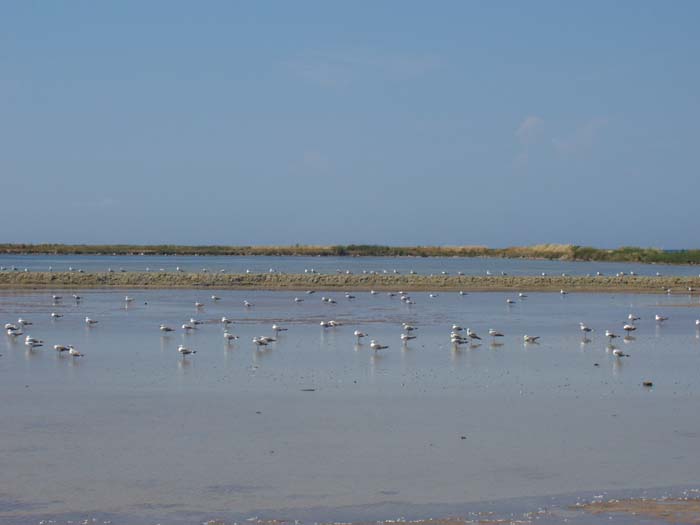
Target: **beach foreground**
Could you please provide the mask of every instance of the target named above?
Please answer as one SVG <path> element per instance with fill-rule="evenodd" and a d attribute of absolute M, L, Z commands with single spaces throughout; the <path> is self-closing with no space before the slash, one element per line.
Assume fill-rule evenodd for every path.
<path fill-rule="evenodd" d="M 372 289 L 383 291 L 552 291 L 667 293 L 669 289 L 675 293 L 686 293 L 700 288 L 700 277 L 680 276 L 563 276 L 559 275 L 527 276 L 422 275 L 388 274 L 303 274 L 269 273 L 241 274 L 190 272 L 0 272 L 0 288 L 66 288 L 70 289 L 93 288 L 214 288 L 236 290 L 348 290 L 367 291 Z"/>

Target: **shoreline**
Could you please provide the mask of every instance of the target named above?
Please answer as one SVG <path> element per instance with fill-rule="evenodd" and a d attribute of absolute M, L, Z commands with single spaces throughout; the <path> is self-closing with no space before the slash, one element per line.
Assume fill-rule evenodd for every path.
<path fill-rule="evenodd" d="M 609 276 L 444 276 L 377 274 L 237 274 L 150 272 L 89 273 L 67 272 L 1 272 L 0 277 L 0 289 L 52 289 L 128 288 L 141 289 L 156 288 L 256 290 L 280 290 L 299 291 L 311 289 L 333 291 L 368 291 L 373 289 L 379 291 L 419 291 L 512 292 L 525 291 L 557 292 L 561 291 L 597 293 L 614 292 L 665 294 L 668 288 L 674 293 L 687 295 L 689 287 L 700 290 L 700 277 L 632 276 L 615 277 Z"/>

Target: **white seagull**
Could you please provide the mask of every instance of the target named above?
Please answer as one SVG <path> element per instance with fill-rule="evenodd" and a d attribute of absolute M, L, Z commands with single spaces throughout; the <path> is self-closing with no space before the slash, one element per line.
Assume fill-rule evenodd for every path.
<path fill-rule="evenodd" d="M 91 317 L 85 317 L 85 323 L 88 325 L 93 325 L 98 323 L 98 321 L 90 318 Z"/>
<path fill-rule="evenodd" d="M 375 351 L 380 350 L 387 349 L 389 345 L 383 345 L 374 340 L 370 340 L 370 348 Z"/>
<path fill-rule="evenodd" d="M 534 336 L 524 335 L 524 339 L 523 337 L 525 343 L 535 343 L 541 338 L 538 336 Z"/>
<path fill-rule="evenodd" d="M 655 316 L 655 320 L 658 322 L 663 322 L 668 320 L 670 318 L 657 314 Z"/>
<path fill-rule="evenodd" d="M 609 330 L 605 330 L 605 335 L 610 341 L 615 338 L 618 338 L 619 336 Z"/>
<path fill-rule="evenodd" d="M 167 325 L 161 324 L 159 328 L 161 332 L 171 332 L 175 330 Z"/>
<path fill-rule="evenodd" d="M 276 324 L 273 324 L 272 327 L 273 332 L 274 332 L 277 334 L 282 331 L 287 331 L 288 329 L 283 327 Z"/>
<path fill-rule="evenodd" d="M 179 345 L 178 350 L 179 353 L 184 356 L 190 355 L 196 353 L 196 350 L 192 350 L 187 347 L 183 345 Z"/>
<path fill-rule="evenodd" d="M 408 341 L 416 338 L 416 336 L 403 333 L 400 336 L 400 337 L 403 342 L 407 342 Z"/>
<path fill-rule="evenodd" d="M 51 315 L 51 317 L 55 319 L 63 317 L 63 314 L 58 313 L 56 312 L 52 312 Z"/>
<path fill-rule="evenodd" d="M 70 350 L 70 347 L 65 345 L 63 345 L 57 344 L 53 346 L 54 350 L 55 350 L 60 353 L 61 352 L 66 352 Z"/>
<path fill-rule="evenodd" d="M 71 345 L 69 345 L 69 355 L 73 356 L 74 357 L 81 357 L 85 355 L 81 353 L 77 350 Z"/>
<path fill-rule="evenodd" d="M 356 338 L 358 343 L 360 343 L 361 339 L 362 338 L 366 337 L 368 334 L 359 330 L 355 330 L 353 334 Z"/>

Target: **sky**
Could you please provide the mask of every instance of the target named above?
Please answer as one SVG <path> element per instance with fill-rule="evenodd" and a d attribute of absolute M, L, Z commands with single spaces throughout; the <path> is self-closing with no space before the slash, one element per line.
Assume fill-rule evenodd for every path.
<path fill-rule="evenodd" d="M 295 244 L 486 245 L 494 247 L 543 243 L 568 243 L 606 247 L 635 245 L 668 248 L 698 248 L 700 189 L 700 2 L 590 1 L 410 1 L 180 2 L 176 1 L 50 2 L 15 0 L 0 5 L 0 242 L 153 243 L 246 245 Z"/>

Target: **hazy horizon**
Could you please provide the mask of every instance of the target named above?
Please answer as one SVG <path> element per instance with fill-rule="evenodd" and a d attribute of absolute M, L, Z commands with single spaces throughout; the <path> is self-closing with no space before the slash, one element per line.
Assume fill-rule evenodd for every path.
<path fill-rule="evenodd" d="M 639 246 L 681 250 L 698 244 L 692 215 L 700 189 L 696 154 L 700 135 L 699 4 L 695 2 L 483 3 L 355 2 L 351 4 L 313 2 L 254 4 L 126 1 L 112 4 L 7 2 L 0 10 L 0 171 L 4 198 L 0 213 L 0 242 L 90 244 L 280 245 L 376 244 L 409 246 L 481 245 L 499 247 L 554 243 L 602 247 Z"/>

